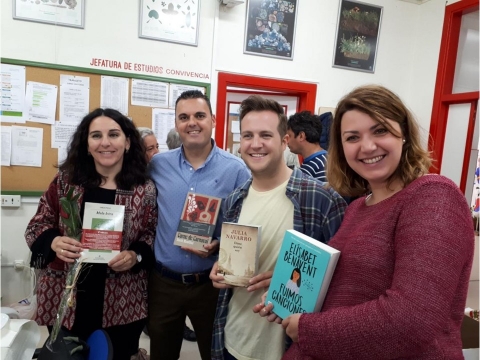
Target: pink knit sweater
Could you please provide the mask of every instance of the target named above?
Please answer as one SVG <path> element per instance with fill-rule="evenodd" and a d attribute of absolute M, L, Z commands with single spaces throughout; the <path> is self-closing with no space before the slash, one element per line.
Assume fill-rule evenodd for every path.
<path fill-rule="evenodd" d="M 452 181 L 437 175 L 427 175 L 416 180 L 397 194 L 373 206 L 366 206 L 364 198 L 358 199 L 348 207 L 341 227 L 329 244 L 342 252 L 321 313 L 302 315 L 299 322 L 299 341 L 293 344 L 284 356 L 283 360 L 332 359 L 463 359 L 460 334 L 474 249 L 474 234 L 470 211 L 464 196 Z"/>

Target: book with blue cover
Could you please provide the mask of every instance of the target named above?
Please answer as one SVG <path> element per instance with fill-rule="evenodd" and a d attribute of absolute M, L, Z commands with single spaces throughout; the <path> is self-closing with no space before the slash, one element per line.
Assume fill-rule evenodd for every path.
<path fill-rule="evenodd" d="M 274 270 L 273 275 L 266 299 L 266 304 L 272 303 L 274 305 L 273 312 L 282 319 L 296 313 L 311 313 L 320 311 L 341 252 L 296 230 L 286 230 L 281 249 Z"/>

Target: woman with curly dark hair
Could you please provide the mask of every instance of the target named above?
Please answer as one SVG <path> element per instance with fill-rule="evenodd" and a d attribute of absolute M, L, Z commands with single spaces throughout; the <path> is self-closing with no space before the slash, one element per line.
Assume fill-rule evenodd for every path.
<path fill-rule="evenodd" d="M 32 253 L 32 263 L 42 269 L 37 290 L 38 307 L 36 321 L 41 325 L 52 326 L 56 316 L 69 265 L 81 256 L 81 244 L 76 240 L 66 236 L 65 226 L 60 220 L 61 199 L 73 187 L 74 195 L 79 194 L 78 203 L 82 219 L 86 202 L 121 205 L 125 206 L 125 210 L 120 253 L 107 264 L 85 264 L 77 282 L 74 306 L 68 309 L 62 325 L 81 338 L 86 339 L 96 329 L 105 328 L 112 342 L 115 359 L 128 359 L 138 351 L 139 337 L 144 326 L 147 313 L 146 293 L 147 289 L 147 273 L 154 263 L 154 257 L 152 249 L 157 221 L 156 188 L 147 177 L 143 143 L 133 122 L 114 109 L 96 109 L 82 120 L 73 136 L 66 159 L 59 167 L 59 171 L 40 201 L 37 212 L 28 225 L 25 236 Z"/>

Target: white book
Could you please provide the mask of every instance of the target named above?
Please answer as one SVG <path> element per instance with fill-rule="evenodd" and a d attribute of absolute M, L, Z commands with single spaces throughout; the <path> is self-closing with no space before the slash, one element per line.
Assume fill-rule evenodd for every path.
<path fill-rule="evenodd" d="M 107 263 L 120 253 L 122 240 L 123 223 L 125 210 L 125 206 L 86 202 L 85 206 L 83 222 L 83 230 L 81 242 L 83 250 L 81 260 L 88 263 Z"/>

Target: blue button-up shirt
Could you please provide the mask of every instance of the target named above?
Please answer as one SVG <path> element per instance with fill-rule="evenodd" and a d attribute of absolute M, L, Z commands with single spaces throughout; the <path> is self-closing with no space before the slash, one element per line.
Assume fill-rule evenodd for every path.
<path fill-rule="evenodd" d="M 217 147 L 212 139 L 213 148 L 204 164 L 195 170 L 184 156 L 183 147 L 155 155 L 150 162 L 150 174 L 158 190 L 157 202 L 158 206 L 158 222 L 154 247 L 156 260 L 171 270 L 183 273 L 192 273 L 210 269 L 216 260 L 216 256 L 211 256 L 205 259 L 186 251 L 173 244 L 188 191 L 218 197 L 224 199 L 235 189 L 247 181 L 250 177 L 249 171 L 241 159 Z M 223 215 L 220 212 L 214 237 L 219 237 Z"/>

